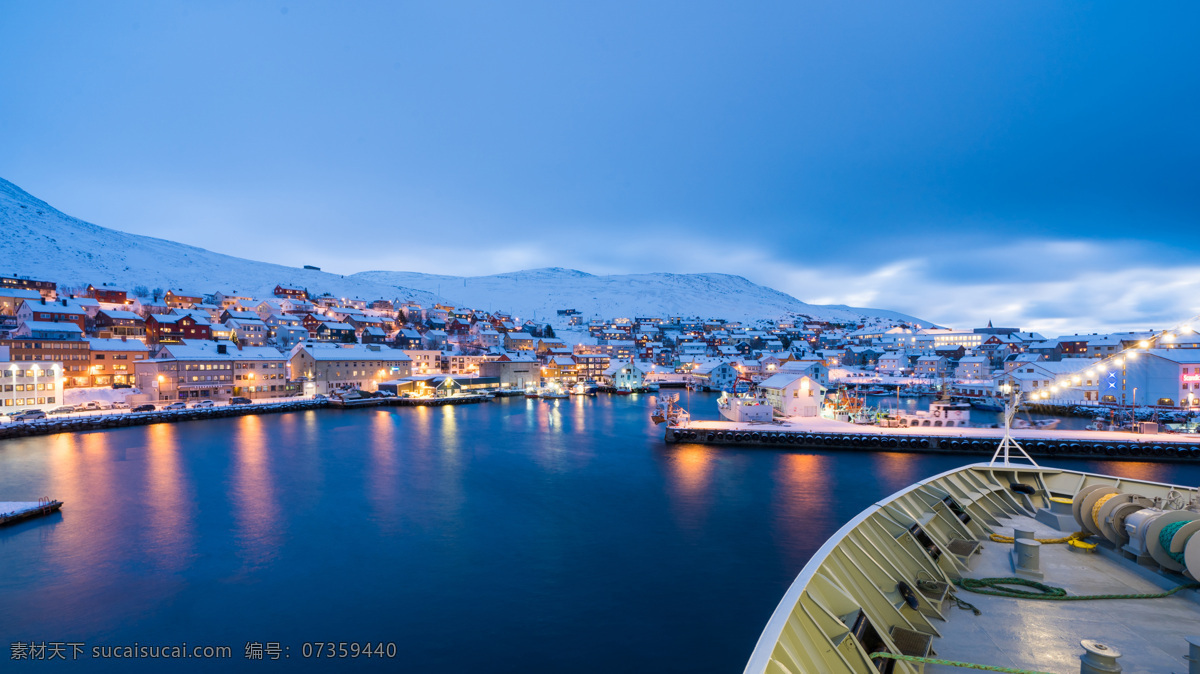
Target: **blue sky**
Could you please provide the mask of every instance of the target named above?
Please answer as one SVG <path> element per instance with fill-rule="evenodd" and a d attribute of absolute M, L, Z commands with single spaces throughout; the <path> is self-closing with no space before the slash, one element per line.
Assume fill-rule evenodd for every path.
<path fill-rule="evenodd" d="M 964 327 L 992 320 L 1053 333 L 1169 326 L 1200 312 L 1200 113 L 1200 5 L 1024 2 L 706 3 L 274 3 L 161 1 L 141 3 L 5 3 L 0 58 L 7 80 L 0 90 L 0 175 L 71 214 L 104 226 L 168 238 L 250 258 L 344 272 L 385 269 L 476 275 L 552 265 L 600 272 L 733 272 L 809 301 L 889 308 Z"/>

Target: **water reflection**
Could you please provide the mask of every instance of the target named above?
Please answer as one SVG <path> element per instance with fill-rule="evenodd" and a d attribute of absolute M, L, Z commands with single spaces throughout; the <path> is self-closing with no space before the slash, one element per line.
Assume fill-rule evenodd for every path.
<path fill-rule="evenodd" d="M 237 419 L 233 436 L 234 474 L 232 497 L 236 534 L 235 538 L 239 554 L 247 570 L 254 570 L 266 565 L 276 556 L 279 539 L 279 508 L 276 499 L 270 453 L 261 416 L 247 415 Z"/>
<path fill-rule="evenodd" d="M 146 451 L 148 508 L 147 534 L 148 538 L 147 557 L 163 570 L 174 571 L 182 568 L 193 553 L 195 501 L 189 482 L 182 473 L 180 464 L 179 427 L 174 424 L 156 424 L 147 428 L 149 445 Z"/>
<path fill-rule="evenodd" d="M 792 567 L 799 568 L 806 562 L 811 552 L 811 542 L 816 532 L 820 532 L 830 519 L 834 496 L 837 492 L 837 482 L 832 460 L 828 454 L 780 454 L 774 477 L 777 503 L 774 509 L 774 519 L 773 526 L 787 563 Z"/>
<path fill-rule="evenodd" d="M 896 491 L 930 476 L 926 473 L 927 467 L 917 454 L 898 452 L 879 452 L 870 454 L 872 466 L 871 470 L 873 475 L 877 476 L 882 484 L 893 487 Z"/>
<path fill-rule="evenodd" d="M 375 519 L 383 529 L 385 523 L 395 524 L 398 505 L 397 492 L 398 454 L 400 450 L 395 438 L 395 420 L 392 412 L 384 411 L 377 411 L 371 416 L 368 451 L 369 463 L 367 471 L 367 493 Z"/>
<path fill-rule="evenodd" d="M 701 527 L 712 500 L 710 480 L 717 449 L 703 445 L 679 445 L 669 453 L 668 476 L 670 480 L 669 489 L 672 499 L 673 509 L 683 528 L 697 529 Z"/>

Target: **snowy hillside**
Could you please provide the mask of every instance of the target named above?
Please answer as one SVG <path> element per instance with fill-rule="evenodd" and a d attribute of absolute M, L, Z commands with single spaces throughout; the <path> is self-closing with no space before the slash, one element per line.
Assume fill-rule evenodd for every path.
<path fill-rule="evenodd" d="M 267 298 L 277 283 L 305 288 L 311 292 L 366 299 L 411 299 L 426 305 L 439 300 L 478 309 L 511 311 L 517 317 L 552 319 L 558 309 L 574 308 L 586 316 L 703 316 L 743 320 L 802 315 L 818 319 L 853 320 L 868 317 L 917 322 L 911 317 L 883 310 L 809 305 L 776 290 L 751 283 L 742 277 L 720 274 L 648 274 L 601 276 L 560 268 L 538 269 L 481 277 L 456 277 L 404 272 L 371 271 L 345 276 L 248 260 L 174 242 L 107 229 L 67 215 L 0 178 L 0 275 L 23 275 L 51 280 L 67 286 L 107 283 L 131 289 L 136 285 L 208 293 L 223 289 Z"/>
<path fill-rule="evenodd" d="M 670 274 L 664 273 L 598 276 L 572 269 L 546 268 L 479 277 L 461 277 L 402 272 L 371 271 L 354 274 L 351 278 L 358 278 L 377 283 L 423 290 L 438 295 L 450 303 L 491 310 L 508 311 L 521 318 L 554 318 L 558 309 L 575 309 L 585 316 L 695 316 L 747 320 L 798 315 L 827 320 L 857 320 L 864 317 L 928 323 L 896 312 L 835 306 L 810 305 L 782 292 L 752 283 L 743 277 L 723 274 Z"/>
<path fill-rule="evenodd" d="M 412 299 L 424 303 L 433 299 L 427 294 L 323 272 L 247 260 L 161 239 L 131 234 L 101 227 L 64 214 L 5 180 L 0 181 L 0 275 L 23 275 L 51 280 L 67 286 L 108 283 L 131 290 L 135 285 L 209 293 L 223 289 L 268 297 L 277 283 L 310 289 L 313 293 L 328 292 L 335 295 L 368 299 Z"/>

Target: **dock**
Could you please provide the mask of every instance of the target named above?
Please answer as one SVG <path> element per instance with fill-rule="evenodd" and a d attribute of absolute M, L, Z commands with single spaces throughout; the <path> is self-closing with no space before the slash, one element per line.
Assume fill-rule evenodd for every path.
<path fill-rule="evenodd" d="M 279 401 L 179 410 L 156 410 L 152 412 L 132 412 L 112 413 L 81 417 L 52 417 L 42 420 L 0 426 L 0 439 L 47 435 L 66 432 L 82 432 L 169 422 L 219 418 L 257 414 L 288 412 L 319 408 L 328 404 L 317 400 L 285 400 Z"/>
<path fill-rule="evenodd" d="M 889 428 L 836 421 L 815 417 L 760 423 L 691 420 L 685 424 L 665 427 L 665 442 L 674 443 L 860 451 L 888 451 L 960 454 L 992 454 L 1003 436 L 1003 429 L 962 427 L 948 428 Z M 1036 458 L 1097 458 L 1123 460 L 1200 462 L 1200 436 L 1161 433 L 1155 434 L 1137 434 L 1116 431 L 1054 430 L 1020 429 L 1012 431 L 1012 435 L 1028 453 Z"/>
<path fill-rule="evenodd" d="M 28 519 L 48 515 L 61 509 L 63 502 L 44 497 L 35 502 L 0 502 L 0 526 L 12 524 Z"/>

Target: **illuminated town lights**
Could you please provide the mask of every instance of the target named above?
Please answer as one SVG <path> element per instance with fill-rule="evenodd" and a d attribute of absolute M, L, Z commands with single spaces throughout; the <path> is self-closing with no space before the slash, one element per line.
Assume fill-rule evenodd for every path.
<path fill-rule="evenodd" d="M 1150 345 L 1148 341 L 1147 340 L 1143 340 L 1138 343 L 1139 348 L 1148 348 Z"/>

